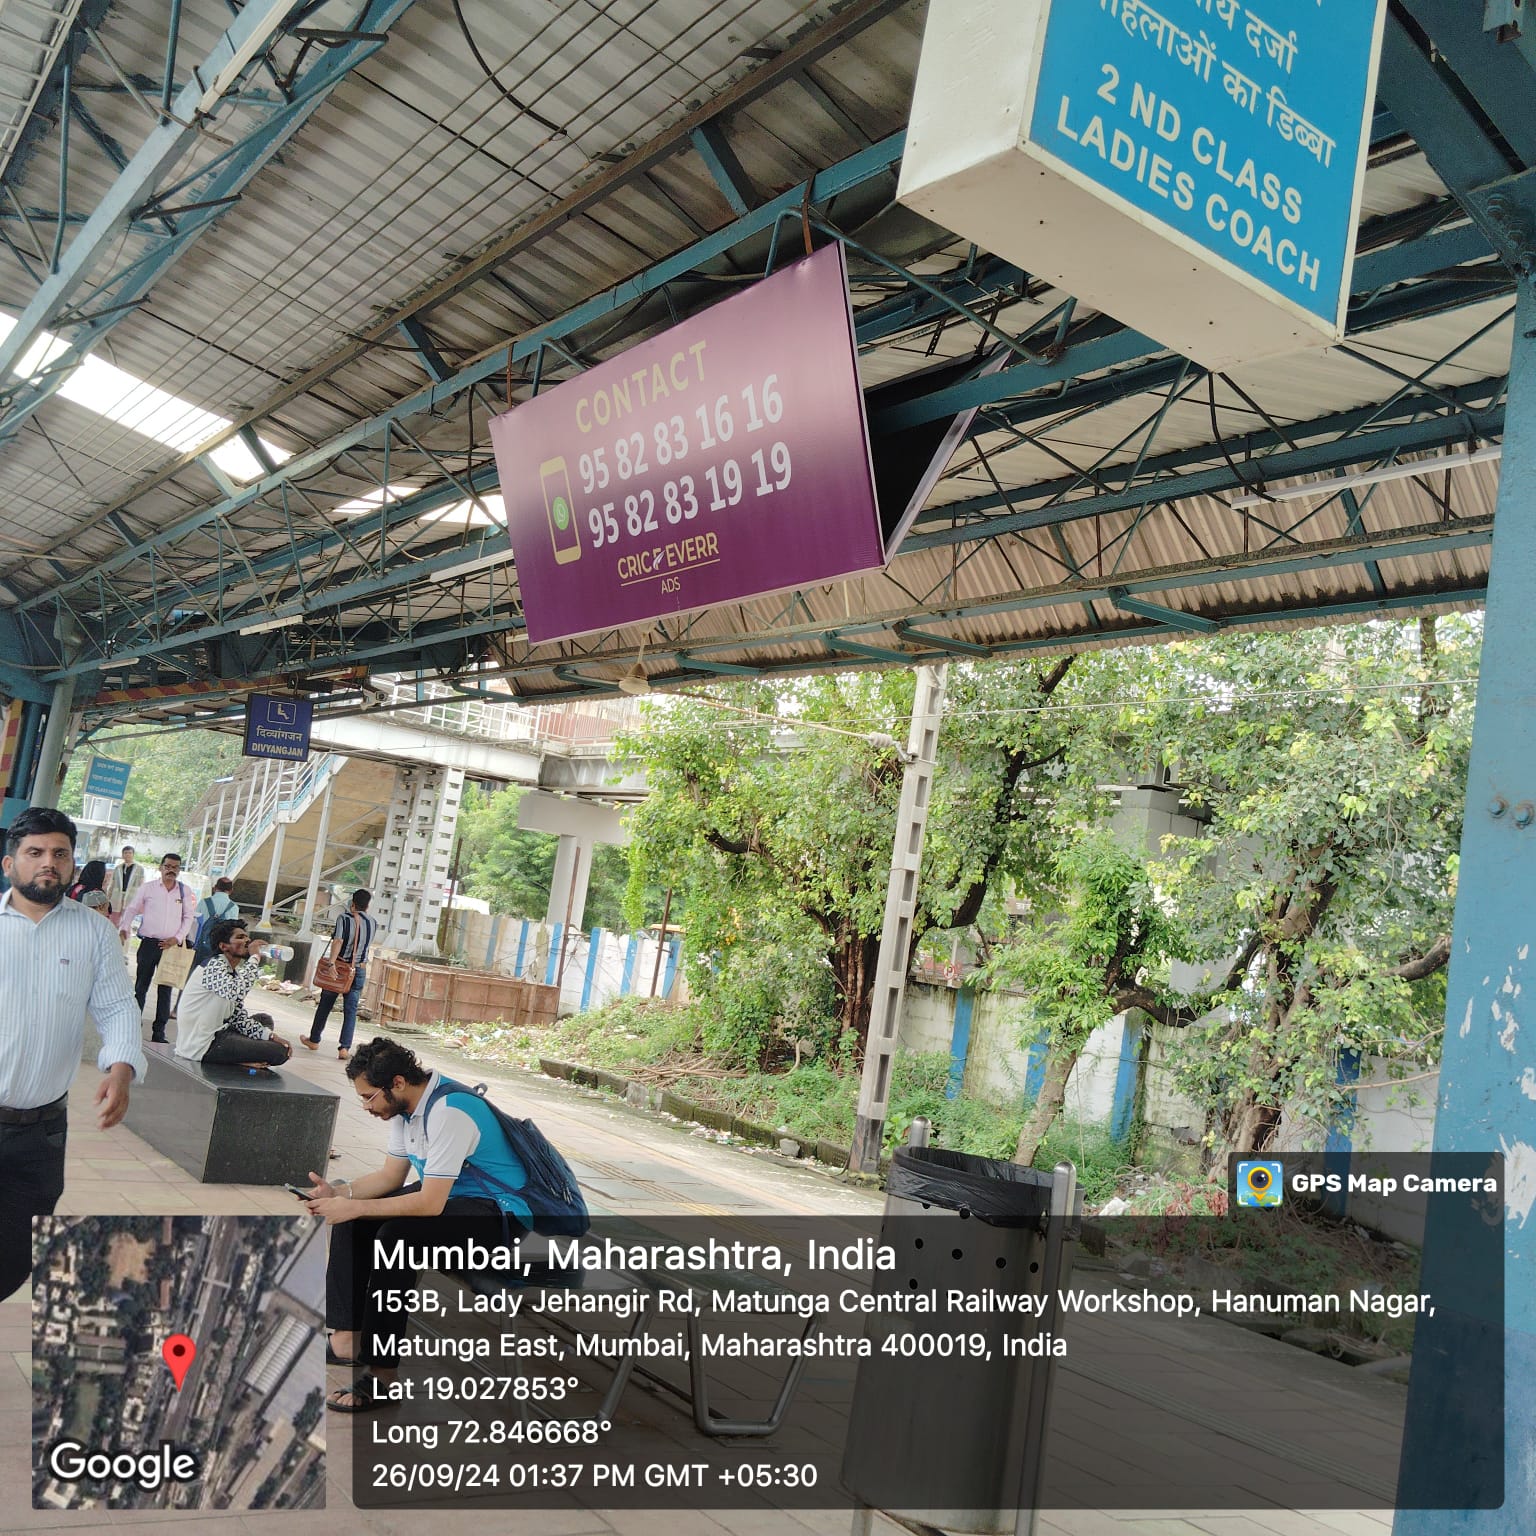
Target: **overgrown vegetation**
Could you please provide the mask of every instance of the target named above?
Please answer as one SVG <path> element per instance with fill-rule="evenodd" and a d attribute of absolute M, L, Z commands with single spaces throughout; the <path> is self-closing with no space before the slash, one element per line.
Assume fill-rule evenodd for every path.
<path fill-rule="evenodd" d="M 1069 1075 L 1093 1031 L 1133 1008 L 1175 1031 L 1166 1055 L 1178 1089 L 1195 1103 L 1203 1164 L 1270 1145 L 1283 1115 L 1319 1144 L 1350 1103 L 1337 1067 L 1346 1053 L 1408 1075 L 1436 1061 L 1480 626 L 1474 617 L 1205 639 L 1034 666 L 953 664 L 909 960 L 961 946 L 975 960 L 973 985 L 1004 989 L 1019 1001 L 1020 1042 L 1046 1046 L 1044 1083 L 1032 1104 L 999 1109 L 948 1096 L 948 1059 L 906 1058 L 891 1102 L 890 1136 L 924 1112 L 951 1146 L 1038 1163 L 1051 1157 Z M 663 889 L 686 916 L 685 966 L 693 1004 L 683 1013 L 633 1003 L 570 1024 L 550 1048 L 597 1064 L 643 1070 L 806 1138 L 847 1136 L 868 1020 L 903 764 L 896 746 L 911 709 L 913 677 L 898 672 L 728 686 L 656 703 L 623 747 L 647 773 L 651 794 L 632 816 L 624 917 L 633 925 L 653 919 Z M 515 797 L 470 801 L 465 844 L 471 886 L 537 911 L 554 844 L 515 830 Z M 1117 796 L 1135 786 L 1172 791 L 1187 837 L 1151 837 L 1136 812 L 1116 817 Z M 618 921 L 616 872 L 606 863 L 593 874 L 592 920 Z"/>

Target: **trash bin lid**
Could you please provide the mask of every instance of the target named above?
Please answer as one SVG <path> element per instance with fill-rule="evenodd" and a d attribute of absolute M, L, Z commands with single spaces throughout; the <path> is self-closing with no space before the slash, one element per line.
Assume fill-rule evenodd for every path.
<path fill-rule="evenodd" d="M 1052 1182 L 1051 1173 L 1022 1165 L 934 1147 L 902 1147 L 895 1150 L 887 1185 L 888 1195 L 947 1210 L 965 1212 L 996 1226 L 1032 1225 L 1049 1211 Z"/>

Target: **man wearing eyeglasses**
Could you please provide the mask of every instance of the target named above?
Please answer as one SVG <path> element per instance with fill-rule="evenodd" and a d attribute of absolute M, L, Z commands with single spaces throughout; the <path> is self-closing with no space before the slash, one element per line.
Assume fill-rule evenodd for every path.
<path fill-rule="evenodd" d="M 352 1181 L 330 1182 L 311 1172 L 312 1199 L 307 1207 L 333 1227 L 327 1269 L 326 1324 L 333 1329 L 327 1363 L 371 1366 L 350 1389 L 330 1394 L 328 1406 L 344 1414 L 367 1411 L 389 1402 L 408 1311 L 387 1299 L 414 1285 L 414 1274 L 378 1268 L 379 1253 L 401 1240 L 411 1245 L 477 1242 L 490 1248 L 529 1229 L 530 1207 L 516 1192 L 527 1184 L 527 1175 L 488 1106 L 476 1094 L 452 1092 L 434 1099 L 441 1075 L 425 1071 L 412 1051 L 383 1036 L 357 1049 L 345 1067 L 363 1109 L 389 1126 L 386 1160 L 379 1169 Z"/>

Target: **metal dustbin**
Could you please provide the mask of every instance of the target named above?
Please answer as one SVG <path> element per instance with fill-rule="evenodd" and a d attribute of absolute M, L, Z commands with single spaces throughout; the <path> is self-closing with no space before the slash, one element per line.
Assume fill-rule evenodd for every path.
<path fill-rule="evenodd" d="M 895 1269 L 875 1272 L 874 1298 L 930 1293 L 946 1301 L 950 1292 L 1004 1299 L 1024 1292 L 1050 1299 L 1040 1317 L 1011 1310 L 948 1311 L 916 1316 L 873 1312 L 867 1332 L 875 1351 L 858 1363 L 842 1478 L 857 1504 L 955 1533 L 1029 1531 L 1037 1499 L 1052 1356 L 1021 1354 L 1003 1340 L 1047 1331 L 1055 1319 L 1055 1298 L 1063 1278 L 1066 1228 L 1079 1213 L 1074 1167 L 1064 1162 L 1052 1173 L 937 1148 L 910 1145 L 896 1150 L 890 1172 L 880 1242 L 893 1248 Z M 888 1335 L 955 1334 L 960 1327 L 968 1340 L 984 1335 L 991 1357 L 884 1352 Z"/>

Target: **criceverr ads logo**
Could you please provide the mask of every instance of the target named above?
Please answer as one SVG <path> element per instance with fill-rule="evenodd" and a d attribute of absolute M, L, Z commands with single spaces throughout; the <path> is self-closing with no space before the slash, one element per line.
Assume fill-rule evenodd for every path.
<path fill-rule="evenodd" d="M 1271 1208 L 1280 1206 L 1283 1198 L 1283 1167 L 1280 1161 L 1238 1161 L 1236 1167 L 1236 1202 L 1239 1207 Z"/>

